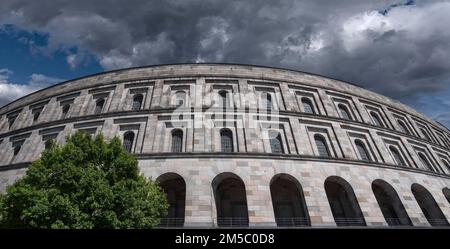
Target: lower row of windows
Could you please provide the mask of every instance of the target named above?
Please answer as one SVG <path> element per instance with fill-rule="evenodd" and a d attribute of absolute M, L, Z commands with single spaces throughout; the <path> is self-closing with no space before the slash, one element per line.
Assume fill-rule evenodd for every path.
<path fill-rule="evenodd" d="M 301 184 L 295 178 L 287 174 L 278 174 L 271 179 L 270 188 L 276 224 L 280 227 L 291 227 L 310 226 L 311 223 Z M 217 225 L 221 227 L 247 227 L 249 223 L 245 184 L 238 176 L 232 173 L 222 173 L 213 178 L 212 185 L 217 211 Z M 332 213 L 337 226 L 366 226 L 366 222 L 351 185 L 341 177 L 331 176 L 326 179 L 324 186 Z M 166 173 L 157 178 L 157 181 L 167 195 L 169 206 L 168 215 L 161 220 L 159 227 L 184 227 L 184 220 L 186 193 L 186 184 L 182 177 L 174 173 Z M 411 220 L 394 188 L 384 180 L 378 179 L 372 182 L 372 189 L 386 222 L 390 226 L 413 226 Z M 446 226 L 450 225 L 442 211 L 429 191 L 419 184 L 414 183 L 410 188 L 425 217 L 432 226 Z M 450 203 L 450 189 L 446 188 L 442 192 Z"/>
<path fill-rule="evenodd" d="M 233 135 L 232 131 L 226 128 L 220 130 L 221 153 L 222 152 L 226 153 L 235 151 L 233 143 Z M 269 140 L 271 151 L 272 153 L 283 154 L 285 153 L 281 135 L 278 131 L 271 131 L 269 134 Z M 314 135 L 314 140 L 319 156 L 324 158 L 331 157 L 330 149 L 328 147 L 325 137 L 319 134 Z M 180 129 L 174 129 L 171 134 L 171 152 L 176 152 L 174 153 L 182 152 L 183 142 L 183 131 Z M 356 138 L 355 143 L 360 159 L 364 161 L 373 161 L 364 142 Z M 438 165 L 432 165 L 426 155 L 422 152 L 418 152 L 418 156 L 421 162 L 428 170 L 440 173 L 445 173 L 447 172 Z M 403 157 L 396 146 L 390 145 L 388 148 L 393 158 L 394 163 L 399 166 L 407 166 Z M 135 137 L 134 132 L 130 131 L 125 133 L 123 139 L 124 147 L 128 152 L 132 152 L 132 147 Z M 450 163 L 443 159 L 442 160 L 443 162 L 449 172 L 450 172 Z"/>

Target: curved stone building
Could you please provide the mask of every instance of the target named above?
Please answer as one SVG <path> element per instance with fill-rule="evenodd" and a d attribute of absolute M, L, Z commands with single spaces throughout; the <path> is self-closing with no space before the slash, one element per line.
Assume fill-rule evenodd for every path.
<path fill-rule="evenodd" d="M 49 139 L 63 144 L 67 136 L 80 129 L 92 134 L 102 133 L 108 138 L 118 136 L 123 139 L 125 148 L 138 158 L 141 171 L 147 176 L 157 180 L 167 193 L 170 204 L 169 215 L 160 226 L 210 227 L 221 226 L 279 227 L 292 226 L 447 226 L 450 216 L 450 131 L 440 124 L 406 106 L 386 97 L 347 83 L 325 77 L 290 70 L 246 65 L 212 64 L 183 64 L 132 68 L 98 74 L 64 82 L 33 93 L 0 108 L 0 187 L 2 191 L 24 173 L 29 163 L 39 157 Z"/>

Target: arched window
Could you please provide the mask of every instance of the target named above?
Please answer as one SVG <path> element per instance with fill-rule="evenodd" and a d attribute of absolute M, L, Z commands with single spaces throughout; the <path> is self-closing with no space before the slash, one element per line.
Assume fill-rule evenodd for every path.
<path fill-rule="evenodd" d="M 224 152 L 232 152 L 234 151 L 233 144 L 233 139 L 231 130 L 227 129 L 222 129 L 220 130 L 221 146 L 221 151 Z"/>
<path fill-rule="evenodd" d="M 351 186 L 348 182 L 341 178 L 336 176 L 331 176 L 326 179 L 325 184 L 325 189 L 328 200 L 337 226 L 366 226 L 365 220 L 353 190 Z"/>
<path fill-rule="evenodd" d="M 445 197 L 450 204 L 450 189 L 446 187 L 447 188 L 443 188 L 443 190 L 442 190 Z"/>
<path fill-rule="evenodd" d="M 132 152 L 132 149 L 135 136 L 134 132 L 130 131 L 129 131 L 125 133 L 123 139 L 123 146 L 126 151 L 130 153 Z"/>
<path fill-rule="evenodd" d="M 352 119 L 348 110 L 346 106 L 342 104 L 339 104 L 338 107 L 340 113 L 342 118 L 348 120 L 352 120 Z"/>
<path fill-rule="evenodd" d="M 401 166 L 406 166 L 404 161 L 398 150 L 393 146 L 389 146 L 389 148 L 392 154 L 395 164 Z"/>
<path fill-rule="evenodd" d="M 431 140 L 428 134 L 425 130 L 426 129 L 420 128 L 419 128 L 422 134 L 426 140 L 431 141 Z"/>
<path fill-rule="evenodd" d="M 409 130 L 404 122 L 400 120 L 397 121 L 397 122 L 400 128 L 403 133 L 407 134 L 411 135 L 410 134 Z"/>
<path fill-rule="evenodd" d="M 17 117 L 18 116 L 12 116 L 14 117 L 10 117 L 8 120 L 9 127 L 10 129 L 13 125 Z"/>
<path fill-rule="evenodd" d="M 21 144 L 14 146 L 13 155 L 14 156 L 18 155 L 19 151 L 20 153 L 21 148 Z"/>
<path fill-rule="evenodd" d="M 414 182 L 411 187 L 412 192 L 424 215 L 428 221 L 432 226 L 448 226 L 449 224 L 442 211 L 429 191 L 422 186 Z"/>
<path fill-rule="evenodd" d="M 179 129 L 175 129 L 177 130 L 172 131 L 172 138 L 171 151 L 174 152 L 182 152 L 183 135 L 183 131 Z"/>
<path fill-rule="evenodd" d="M 186 184 L 183 178 L 179 175 L 175 173 L 166 173 L 158 177 L 156 181 L 166 194 L 169 205 L 167 212 L 167 216 L 161 219 L 159 227 L 183 227 L 185 218 L 185 212 L 186 190 Z"/>
<path fill-rule="evenodd" d="M 442 160 L 448 171 L 449 173 L 450 171 L 450 165 L 448 161 L 444 159 L 442 159 Z"/>
<path fill-rule="evenodd" d="M 374 124 L 375 125 L 381 127 L 383 127 L 383 125 L 380 118 L 377 113 L 376 113 L 372 111 L 371 113 L 370 111 L 370 114 L 373 120 Z"/>
<path fill-rule="evenodd" d="M 219 92 L 220 102 L 221 107 L 224 109 L 226 109 L 228 106 L 228 104 L 227 91 L 222 90 L 222 91 Z"/>
<path fill-rule="evenodd" d="M 96 101 L 95 112 L 93 113 L 98 114 L 102 113 L 103 108 L 105 101 L 103 98 L 101 98 Z"/>
<path fill-rule="evenodd" d="M 369 154 L 364 143 L 361 140 L 357 139 L 359 140 L 355 140 L 355 144 L 357 148 L 359 155 L 361 159 L 362 160 L 367 161 L 371 161 L 370 155 Z"/>
<path fill-rule="evenodd" d="M 71 106 L 69 105 L 71 104 L 65 104 L 62 108 L 62 114 L 61 119 L 63 119 L 67 117 L 69 111 Z"/>
<path fill-rule="evenodd" d="M 176 99 L 175 102 L 176 106 L 179 107 L 185 107 L 186 105 L 186 93 L 183 91 L 177 91 L 175 94 Z"/>
<path fill-rule="evenodd" d="M 423 153 L 419 152 L 418 155 L 420 159 L 420 160 L 424 167 L 425 167 L 429 170 L 434 171 L 434 170 L 432 166 L 425 155 Z"/>
<path fill-rule="evenodd" d="M 389 226 L 412 226 L 412 223 L 398 195 L 394 188 L 389 184 L 383 180 L 377 179 L 372 182 L 372 189 L 376 198 L 376 199 L 385 219 Z"/>
<path fill-rule="evenodd" d="M 35 112 L 34 110 L 33 117 L 33 122 L 37 122 L 41 113 L 41 110 L 36 110 Z"/>
<path fill-rule="evenodd" d="M 284 152 L 284 150 L 280 133 L 278 132 L 270 132 L 269 135 L 269 140 L 271 148 L 271 152 L 274 153 L 283 154 Z"/>
<path fill-rule="evenodd" d="M 314 108 L 310 99 L 308 98 L 302 98 L 301 100 L 305 114 L 306 113 L 314 114 L 315 113 Z"/>
<path fill-rule="evenodd" d="M 319 155 L 319 156 L 324 157 L 330 157 L 330 155 L 329 150 L 324 137 L 320 135 L 316 134 L 314 137 L 315 142 Z"/>
<path fill-rule="evenodd" d="M 272 97 L 270 93 L 266 93 L 266 109 L 268 110 L 272 110 L 273 106 L 272 101 Z"/>
<path fill-rule="evenodd" d="M 299 182 L 292 176 L 285 174 L 278 174 L 273 177 L 270 184 L 270 188 L 276 223 L 280 227 L 287 227 L 310 226 L 310 220 L 302 188 Z"/>
<path fill-rule="evenodd" d="M 225 172 L 218 175 L 213 179 L 212 184 L 217 214 L 217 222 L 219 227 L 247 227 L 249 222 L 248 217 L 248 211 L 246 195 L 245 185 L 241 178 L 232 173 Z"/>
<path fill-rule="evenodd" d="M 136 94 L 133 98 L 132 106 L 132 110 L 135 111 L 136 111 L 140 110 L 142 105 L 143 99 L 143 95 L 141 94 Z"/>

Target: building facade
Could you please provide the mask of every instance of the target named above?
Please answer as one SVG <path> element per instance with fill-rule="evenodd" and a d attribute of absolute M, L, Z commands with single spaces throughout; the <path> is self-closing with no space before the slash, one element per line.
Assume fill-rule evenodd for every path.
<path fill-rule="evenodd" d="M 107 139 L 118 135 L 123 141 L 125 149 L 137 156 L 142 174 L 158 181 L 168 195 L 170 205 L 168 217 L 163 219 L 161 226 L 210 227 L 360 226 L 448 226 L 450 217 L 450 131 L 441 124 L 394 100 L 351 84 L 320 76 L 291 70 L 245 65 L 217 64 L 179 64 L 123 69 L 90 76 L 61 83 L 28 95 L 0 108 L 0 190 L 4 192 L 6 187 L 24 174 L 30 162 L 38 158 L 45 148 L 46 141 L 53 139 L 60 144 L 78 129 L 94 135 L 102 132 Z"/>

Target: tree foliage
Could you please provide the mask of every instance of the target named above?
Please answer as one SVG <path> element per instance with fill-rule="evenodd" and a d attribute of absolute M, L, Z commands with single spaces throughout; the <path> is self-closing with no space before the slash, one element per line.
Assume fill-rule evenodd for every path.
<path fill-rule="evenodd" d="M 26 175 L 7 188 L 6 193 L 0 196 L 0 226 L 7 228 L 150 228 L 158 224 L 160 218 L 166 215 L 168 205 L 165 195 L 159 186 L 139 173 L 137 160 L 123 149 L 120 139 L 116 137 L 109 142 L 105 141 L 101 134 L 93 138 L 88 133 L 79 132 L 68 138 L 64 145 L 58 146 L 54 143 L 49 144 L 40 159 L 33 162 L 26 172 Z"/>

